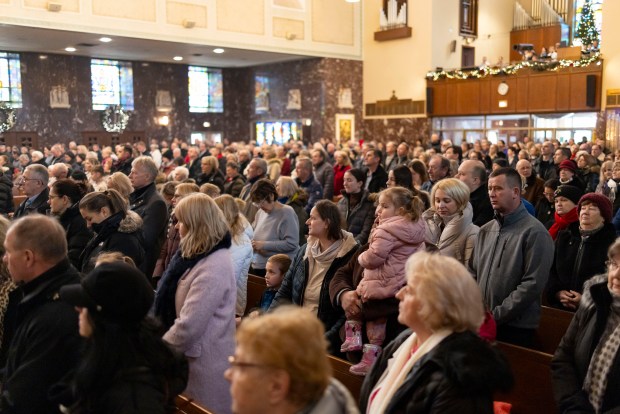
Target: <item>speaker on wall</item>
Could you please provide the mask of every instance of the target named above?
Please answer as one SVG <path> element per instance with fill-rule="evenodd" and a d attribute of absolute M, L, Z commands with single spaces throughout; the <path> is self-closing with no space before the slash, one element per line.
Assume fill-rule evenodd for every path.
<path fill-rule="evenodd" d="M 431 87 L 427 87 L 426 90 L 426 111 L 429 115 L 433 113 L 433 90 Z"/>
<path fill-rule="evenodd" d="M 592 108 L 596 107 L 596 75 L 586 75 L 586 106 Z"/>
<path fill-rule="evenodd" d="M 451 53 L 455 53 L 456 51 L 457 42 L 456 40 L 452 40 L 450 43 L 450 51 Z"/>

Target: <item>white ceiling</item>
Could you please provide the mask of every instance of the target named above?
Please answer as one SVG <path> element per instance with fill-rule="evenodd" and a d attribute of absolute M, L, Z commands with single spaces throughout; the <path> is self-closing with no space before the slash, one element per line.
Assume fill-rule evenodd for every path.
<path fill-rule="evenodd" d="M 200 45 L 123 37 L 112 37 L 113 41 L 109 43 L 102 43 L 97 39 L 108 35 L 46 29 L 29 27 L 0 24 L 0 50 L 5 51 L 31 52 L 43 54 L 58 54 L 86 56 L 123 60 L 187 64 L 217 67 L 244 67 L 309 58 L 306 56 L 249 50 L 226 48 L 224 53 L 218 55 L 212 51 L 220 45 Z M 63 49 L 70 46 L 76 47 L 77 51 L 72 53 L 67 52 Z M 183 61 L 177 62 L 173 61 L 173 56 L 183 56 Z M 88 44 L 93 46 L 80 46 L 80 44 Z"/>

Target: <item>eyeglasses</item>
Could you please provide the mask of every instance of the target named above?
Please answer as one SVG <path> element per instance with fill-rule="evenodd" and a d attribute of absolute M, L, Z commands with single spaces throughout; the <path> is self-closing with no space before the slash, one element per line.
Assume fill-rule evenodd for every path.
<path fill-rule="evenodd" d="M 265 201 L 267 200 L 263 199 L 257 202 L 252 202 L 252 205 L 257 208 L 261 208 L 264 202 L 267 202 Z"/>
<path fill-rule="evenodd" d="M 33 179 L 21 177 L 17 182 L 18 185 L 22 185 L 26 183 L 28 181 L 42 181 L 39 179 Z"/>
<path fill-rule="evenodd" d="M 237 361 L 235 356 L 233 355 L 232 355 L 228 357 L 228 361 L 231 366 L 231 368 L 275 368 L 271 366 L 263 364 L 251 363 L 247 362 Z"/>
<path fill-rule="evenodd" d="M 64 196 L 59 195 L 55 195 L 49 194 L 49 198 L 51 199 L 52 198 L 61 198 Z"/>
<path fill-rule="evenodd" d="M 605 263 L 608 269 L 612 270 L 617 269 L 619 265 L 615 261 L 609 260 L 608 259 Z"/>

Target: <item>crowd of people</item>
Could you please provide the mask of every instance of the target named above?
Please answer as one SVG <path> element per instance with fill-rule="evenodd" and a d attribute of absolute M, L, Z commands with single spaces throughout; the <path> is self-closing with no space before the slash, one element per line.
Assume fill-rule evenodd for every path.
<path fill-rule="evenodd" d="M 0 147 L 0 237 L 4 258 L 0 273 L 0 363 L 3 367 L 0 413 L 92 413 L 169 413 L 179 392 L 215 413 L 291 412 L 323 413 L 448 412 L 492 412 L 493 392 L 510 388 L 513 378 L 505 358 L 491 344 L 495 339 L 530 348 L 540 321 L 541 303 L 577 313 L 553 360 L 553 374 L 557 400 L 562 412 L 606 412 L 620 405 L 614 392 L 620 335 L 619 241 L 620 227 L 620 154 L 611 154 L 603 141 L 559 144 L 556 140 L 535 142 L 527 137 L 510 145 L 482 140 L 458 145 L 433 133 L 428 140 L 336 144 L 324 140 L 307 146 L 296 140 L 280 145 L 186 143 L 178 140 L 101 147 L 58 143 L 44 149 Z M 357 405 L 344 386 L 330 376 L 327 353 L 351 360 L 351 374 L 367 377 Z M 247 273 L 265 278 L 266 290 L 258 303 L 248 303 Z M 12 197 L 26 196 L 15 208 Z"/>

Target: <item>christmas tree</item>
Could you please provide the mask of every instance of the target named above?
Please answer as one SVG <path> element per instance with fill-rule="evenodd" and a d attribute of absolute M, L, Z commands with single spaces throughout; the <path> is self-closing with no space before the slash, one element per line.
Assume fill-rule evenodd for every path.
<path fill-rule="evenodd" d="M 599 34 L 595 24 L 594 13 L 592 9 L 592 0 L 585 0 L 581 12 L 580 20 L 579 20 L 575 35 L 576 38 L 580 38 L 582 42 L 582 45 L 587 46 L 591 45 L 595 41 L 599 42 Z"/>

